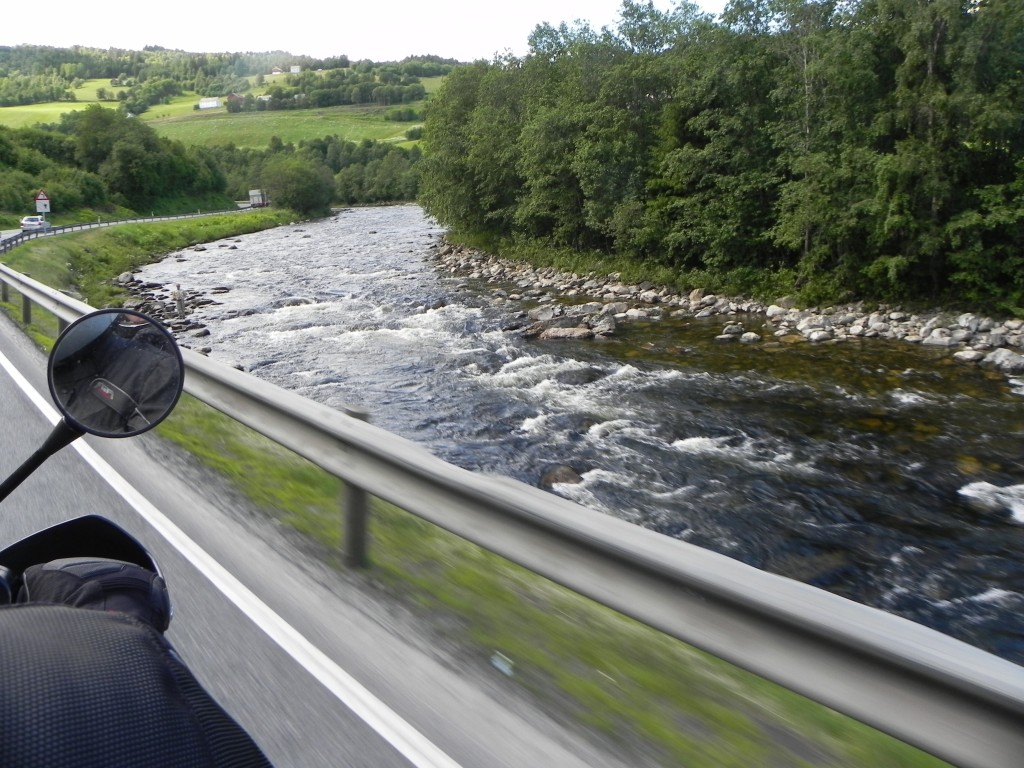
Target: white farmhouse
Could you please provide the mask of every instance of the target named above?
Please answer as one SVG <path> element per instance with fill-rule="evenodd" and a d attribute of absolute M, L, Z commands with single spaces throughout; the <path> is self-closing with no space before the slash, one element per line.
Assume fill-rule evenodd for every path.
<path fill-rule="evenodd" d="M 207 97 L 205 98 L 201 98 L 199 102 L 199 109 L 208 109 L 219 108 L 221 105 L 221 100 L 217 97 Z"/>

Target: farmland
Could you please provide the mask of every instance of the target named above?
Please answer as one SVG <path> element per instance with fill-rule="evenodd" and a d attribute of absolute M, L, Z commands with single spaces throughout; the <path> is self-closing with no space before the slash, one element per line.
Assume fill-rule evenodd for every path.
<path fill-rule="evenodd" d="M 225 107 L 199 111 L 195 108 L 200 98 L 195 93 L 185 93 L 150 109 L 140 116 L 160 134 L 188 145 L 210 146 L 231 144 L 244 148 L 265 148 L 273 136 L 293 144 L 308 139 L 335 135 L 344 140 L 357 142 L 365 139 L 394 142 L 404 141 L 404 134 L 414 124 L 388 121 L 384 118 L 393 107 L 370 105 L 337 106 L 314 109 L 263 111 L 231 114 Z M 96 94 L 101 87 L 116 93 L 106 80 L 89 80 L 74 91 L 76 102 L 57 102 L 0 108 L 0 124 L 15 128 L 59 122 L 61 115 L 98 102 Z M 443 78 L 423 78 L 428 94 L 436 90 Z M 263 87 L 271 86 L 275 79 L 267 76 Z M 422 111 L 423 102 L 406 105 Z M 117 101 L 100 102 L 115 108 Z"/>

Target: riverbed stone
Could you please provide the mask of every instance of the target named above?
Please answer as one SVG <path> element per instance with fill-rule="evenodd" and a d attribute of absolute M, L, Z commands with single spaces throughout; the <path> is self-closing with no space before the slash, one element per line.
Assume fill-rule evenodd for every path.
<path fill-rule="evenodd" d="M 970 350 L 962 350 L 954 353 L 953 358 L 960 362 L 971 363 L 976 363 L 982 361 L 986 356 L 985 352 L 972 349 Z"/>
<path fill-rule="evenodd" d="M 1015 375 L 1024 373 L 1024 355 L 1016 353 L 1004 348 L 1000 348 L 995 350 L 984 357 L 982 363 L 984 366 L 994 368 L 1006 373 Z"/>
<path fill-rule="evenodd" d="M 594 332 L 591 328 L 582 326 L 571 327 L 571 328 L 553 327 L 547 328 L 538 337 L 542 340 L 575 339 L 588 339 L 594 337 Z"/>
<path fill-rule="evenodd" d="M 568 274 L 549 268 L 541 269 L 449 243 L 442 238 L 427 258 L 434 262 L 439 272 L 470 277 L 492 283 L 518 286 L 518 292 L 499 292 L 504 302 L 530 301 L 542 305 L 532 310 L 528 323 L 520 319 L 505 327 L 531 337 L 584 339 L 614 335 L 621 323 L 662 318 L 662 307 L 669 307 L 669 317 L 706 317 L 751 314 L 764 316 L 771 333 L 784 345 L 804 342 L 837 343 L 864 338 L 877 338 L 951 349 L 951 358 L 961 364 L 981 365 L 1015 376 L 1024 371 L 1024 356 L 1013 350 L 1024 350 L 1024 319 L 1012 318 L 999 321 L 969 312 L 954 313 L 939 311 L 911 314 L 896 306 L 881 306 L 868 313 L 861 303 L 820 308 L 799 308 L 795 297 L 781 297 L 766 305 L 753 300 L 717 295 L 699 288 L 678 292 L 646 282 L 638 285 L 624 283 L 619 274 Z M 143 310 L 168 322 L 179 319 L 179 305 L 166 286 L 142 286 L 127 272 L 115 279 L 148 308 Z M 185 314 L 213 300 L 208 297 L 186 293 Z M 760 340 L 760 335 L 729 327 L 728 340 Z M 559 297 L 590 297 L 592 301 L 573 307 L 559 305 Z M 187 251 L 204 251 L 202 244 L 171 254 L 182 258 Z M 291 297 L 285 302 L 307 302 L 306 297 Z M 227 292 L 227 286 L 209 292 Z"/>
<path fill-rule="evenodd" d="M 557 484 L 579 484 L 584 480 L 578 471 L 569 466 L 560 464 L 548 468 L 543 474 L 538 483 L 538 487 L 548 490 L 553 486 Z"/>

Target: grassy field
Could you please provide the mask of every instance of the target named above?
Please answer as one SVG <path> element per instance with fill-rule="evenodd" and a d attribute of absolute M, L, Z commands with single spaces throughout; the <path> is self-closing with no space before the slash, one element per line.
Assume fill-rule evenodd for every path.
<path fill-rule="evenodd" d="M 206 146 L 231 143 L 239 147 L 265 148 L 275 136 L 287 143 L 333 135 L 356 142 L 366 139 L 382 141 L 403 141 L 405 132 L 414 124 L 385 121 L 384 116 L 391 107 L 350 106 L 313 109 L 229 114 L 225 107 L 199 112 L 192 108 L 197 101 L 193 94 L 173 100 L 171 104 L 156 106 L 142 116 L 159 134 L 186 144 Z M 59 122 L 61 114 L 85 107 L 91 102 L 57 102 L 27 106 L 0 108 L 0 124 L 16 128 Z"/>
<path fill-rule="evenodd" d="M 223 108 L 177 116 L 171 116 L 150 120 L 150 124 L 162 135 L 189 145 L 205 146 L 232 143 L 239 147 L 265 148 L 272 137 L 297 144 L 300 140 L 336 135 L 343 139 L 357 142 L 367 138 L 382 141 L 401 141 L 412 124 L 385 121 L 383 117 L 388 108 L 347 106 L 308 110 L 295 110 L 230 114 Z"/>
<path fill-rule="evenodd" d="M 265 148 L 273 137 L 296 144 L 301 140 L 335 135 L 350 141 L 372 140 L 402 142 L 405 134 L 414 124 L 385 121 L 384 116 L 393 108 L 366 105 L 283 111 L 228 114 L 226 107 L 200 111 L 195 109 L 200 97 L 194 93 L 185 93 L 166 104 L 156 105 L 140 116 L 162 135 L 189 145 L 233 144 L 238 147 Z M 54 102 L 24 106 L 0 108 L 0 124 L 15 128 L 59 122 L 61 115 L 97 103 L 116 108 L 117 101 L 97 102 L 96 93 L 102 87 L 115 94 L 120 89 L 112 88 L 107 80 L 89 80 L 75 90 L 76 102 Z M 428 94 L 436 91 L 444 78 L 434 77 L 421 80 Z M 258 95 L 284 75 L 265 77 L 263 88 L 254 87 L 252 92 Z M 422 111 L 423 102 L 407 105 Z"/>

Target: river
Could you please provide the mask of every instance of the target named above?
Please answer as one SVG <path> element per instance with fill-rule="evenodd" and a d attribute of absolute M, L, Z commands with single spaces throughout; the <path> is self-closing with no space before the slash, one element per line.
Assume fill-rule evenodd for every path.
<path fill-rule="evenodd" d="M 527 341 L 508 327 L 528 305 L 509 300 L 494 286 L 438 272 L 429 256 L 443 232 L 417 206 L 349 209 L 329 219 L 288 226 L 179 252 L 141 271 L 140 279 L 208 294 L 217 301 L 194 314 L 212 333 L 191 346 L 209 346 L 213 357 L 328 405 L 363 407 L 376 425 L 420 443 L 445 460 L 472 470 L 504 474 L 534 485 L 551 465 L 567 464 L 582 474 L 583 483 L 557 485 L 556 492 L 592 508 L 919 622 L 1020 663 L 1024 660 L 1024 384 L 952 361 L 948 351 L 874 339 L 831 345 L 744 345 L 715 342 L 725 318 L 684 318 L 629 324 L 605 341 Z M 755 328 L 760 318 L 741 318 Z"/>

